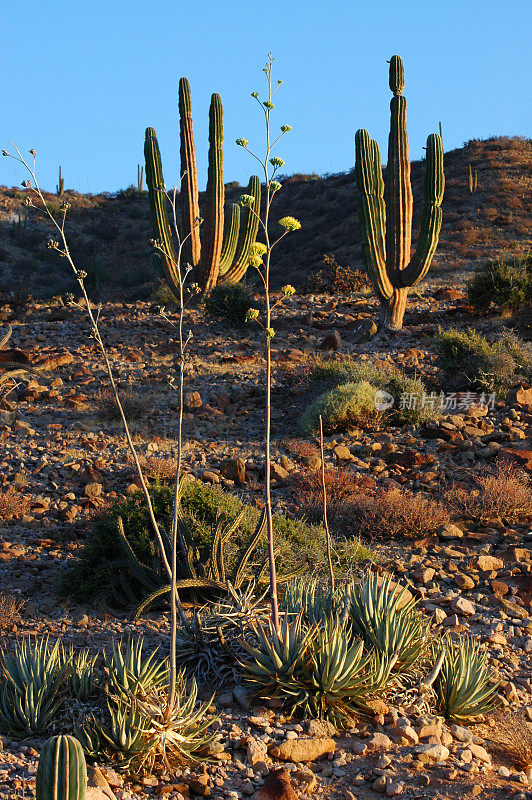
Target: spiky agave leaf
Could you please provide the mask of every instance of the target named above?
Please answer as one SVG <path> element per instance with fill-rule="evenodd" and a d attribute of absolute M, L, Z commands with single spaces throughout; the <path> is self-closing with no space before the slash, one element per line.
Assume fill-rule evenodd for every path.
<path fill-rule="evenodd" d="M 253 628 L 259 644 L 255 647 L 243 640 L 242 645 L 252 660 L 239 662 L 247 681 L 254 688 L 256 695 L 263 697 L 277 697 L 282 693 L 283 687 L 300 678 L 305 661 L 309 656 L 309 648 L 316 631 L 315 627 L 304 629 L 302 623 L 302 612 L 290 621 L 289 615 L 285 613 L 281 620 L 280 629 L 278 633 L 269 621 L 267 630 L 258 622 Z"/>
<path fill-rule="evenodd" d="M 291 581 L 286 587 L 284 592 L 283 605 L 287 612 L 293 614 L 302 611 L 306 622 L 311 625 L 323 623 L 332 616 L 340 617 L 345 600 L 346 587 L 337 587 L 333 592 L 332 588 L 315 579 L 309 579 L 298 578 Z"/>
<path fill-rule="evenodd" d="M 107 758 L 120 771 L 128 771 L 132 769 L 134 764 L 143 763 L 149 753 L 151 743 L 149 735 L 150 725 L 150 720 L 140 712 L 137 698 L 122 695 L 108 698 L 108 713 L 109 721 L 104 723 L 94 717 L 90 720 L 80 729 L 75 732 L 82 744 L 87 755 L 93 758 Z"/>
<path fill-rule="evenodd" d="M 311 643 L 311 658 L 303 669 L 301 699 L 298 703 L 305 713 L 309 713 L 314 716 L 324 717 L 341 726 L 355 711 L 372 690 L 375 681 L 374 672 L 374 660 L 371 653 L 364 653 L 364 643 L 361 639 L 353 641 L 351 634 L 337 617 L 329 617 L 317 632 Z"/>
<path fill-rule="evenodd" d="M 70 647 L 62 651 L 61 658 L 67 666 L 67 687 L 70 694 L 80 700 L 86 701 L 98 691 L 99 679 L 99 675 L 96 666 L 98 659 L 97 655 L 91 655 L 87 650 L 75 651 L 71 644 Z"/>
<path fill-rule="evenodd" d="M 491 711 L 497 704 L 497 693 L 499 684 L 490 682 L 490 673 L 487 662 L 487 654 L 482 652 L 478 643 L 467 637 L 460 637 L 456 644 L 449 639 L 445 643 L 445 656 L 434 684 L 440 708 L 446 717 L 461 722 L 470 721 Z"/>
<path fill-rule="evenodd" d="M 68 667 L 61 662 L 61 646 L 58 640 L 52 647 L 47 637 L 40 640 L 28 638 L 16 643 L 11 653 L 3 650 L 1 668 L 3 680 L 0 698 L 0 727 L 15 739 L 44 732 L 50 725 L 55 714 L 64 701 L 66 680 Z"/>
<path fill-rule="evenodd" d="M 402 670 L 407 669 L 420 662 L 426 651 L 428 643 L 428 624 L 415 609 L 417 601 L 413 598 L 406 599 L 407 586 L 401 587 L 393 582 L 389 574 L 382 575 L 382 580 L 377 574 L 369 573 L 359 582 L 350 584 L 350 619 L 355 633 L 363 638 L 367 645 L 374 648 L 390 658 L 396 656 L 397 668 Z"/>
<path fill-rule="evenodd" d="M 112 693 L 139 696 L 147 695 L 151 690 L 165 686 L 168 681 L 168 664 L 156 658 L 157 649 L 146 657 L 143 651 L 144 643 L 142 637 L 134 638 L 130 636 L 125 640 L 114 641 L 110 653 L 104 652 L 104 657 L 110 692 Z"/>

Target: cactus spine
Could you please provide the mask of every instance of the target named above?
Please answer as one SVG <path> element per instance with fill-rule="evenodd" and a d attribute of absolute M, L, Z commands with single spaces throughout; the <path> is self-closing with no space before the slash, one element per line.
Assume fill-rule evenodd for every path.
<path fill-rule="evenodd" d="M 56 193 L 60 198 L 63 194 L 64 190 L 64 179 L 62 176 L 62 169 L 60 164 L 59 168 L 59 172 L 58 183 L 56 187 Z"/>
<path fill-rule="evenodd" d="M 384 186 L 379 146 L 364 129 L 358 130 L 355 137 L 356 151 L 355 173 L 359 196 L 359 220 L 363 251 L 367 270 L 381 304 L 381 323 L 390 330 L 398 330 L 402 328 L 408 289 L 418 283 L 427 273 L 438 242 L 442 218 L 441 205 L 444 190 L 443 151 L 441 136 L 434 134 L 429 135 L 426 147 L 425 200 L 417 248 L 411 257 L 412 208 L 413 202 L 410 175 L 408 137 L 406 127 L 406 100 L 402 94 L 404 87 L 404 67 L 399 56 L 394 55 L 390 61 L 389 85 L 393 95 L 390 105 L 390 130 L 388 144 L 388 161 Z"/>
<path fill-rule="evenodd" d="M 86 792 L 87 778 L 85 758 L 81 744 L 77 739 L 71 736 L 59 735 L 50 739 L 44 744 L 40 755 L 36 779 L 36 800 L 84 800 Z"/>
<path fill-rule="evenodd" d="M 180 234 L 184 242 L 182 254 L 183 263 L 190 263 L 195 269 L 196 278 L 204 293 L 209 293 L 218 282 L 230 283 L 239 281 L 246 272 L 252 245 L 257 235 L 261 195 L 260 178 L 252 175 L 248 191 L 255 199 L 254 214 L 247 208 L 244 213 L 242 231 L 240 231 L 240 207 L 234 203 L 224 229 L 224 208 L 225 194 L 223 164 L 223 107 L 219 94 L 212 94 L 209 115 L 209 157 L 204 219 L 201 229 L 198 224 L 200 216 L 198 182 L 189 83 L 186 78 L 180 78 L 179 89 L 181 179 L 181 221 Z M 169 263 L 176 260 L 166 209 L 166 200 L 162 191 L 164 184 L 161 160 L 155 132 L 152 128 L 147 128 L 145 142 L 146 176 L 155 237 L 162 242 L 168 255 L 163 264 L 166 279 L 173 294 L 179 295 L 176 271 Z"/>

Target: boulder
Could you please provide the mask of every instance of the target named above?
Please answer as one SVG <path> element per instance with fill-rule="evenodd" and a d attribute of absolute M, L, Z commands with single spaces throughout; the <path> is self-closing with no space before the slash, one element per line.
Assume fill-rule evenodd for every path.
<path fill-rule="evenodd" d="M 317 760 L 330 753 L 334 753 L 336 749 L 336 743 L 333 739 L 326 737 L 302 737 L 295 739 L 286 740 L 278 745 L 269 746 L 268 751 L 271 756 L 282 761 L 307 763 Z"/>

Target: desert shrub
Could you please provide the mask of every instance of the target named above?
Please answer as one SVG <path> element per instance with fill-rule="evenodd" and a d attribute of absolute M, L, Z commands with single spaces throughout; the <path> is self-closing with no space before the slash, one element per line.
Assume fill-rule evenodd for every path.
<path fill-rule="evenodd" d="M 343 519 L 344 509 L 351 501 L 355 497 L 371 488 L 374 482 L 370 477 L 357 475 L 355 472 L 339 467 L 325 469 L 325 485 L 327 498 L 328 516 L 329 523 L 335 528 L 337 519 Z M 323 494 L 321 470 L 299 472 L 292 476 L 291 483 L 294 498 L 302 514 L 313 523 L 322 520 L 323 510 Z"/>
<path fill-rule="evenodd" d="M 216 286 L 211 292 L 207 298 L 205 304 L 206 309 L 215 316 L 222 318 L 232 325 L 239 327 L 244 326 L 246 322 L 246 316 L 249 309 L 256 304 L 250 289 L 244 284 L 238 283 Z"/>
<path fill-rule="evenodd" d="M 31 502 L 30 498 L 10 487 L 5 491 L 0 492 L 0 521 L 4 521 L 21 516 L 29 512 L 31 506 Z"/>
<path fill-rule="evenodd" d="M 450 384 L 458 389 L 465 388 L 491 392 L 502 395 L 522 377 L 529 378 L 532 374 L 532 345 L 522 340 L 512 331 L 504 329 L 490 341 L 471 328 L 464 331 L 453 328 L 447 330 L 439 329 L 436 339 L 439 355 L 439 363 Z"/>
<path fill-rule="evenodd" d="M 521 256 L 517 255 L 497 260 L 485 262 L 471 280 L 468 287 L 469 300 L 472 305 L 482 310 L 489 308 L 492 303 L 504 309 L 515 311 L 532 304 L 532 255 Z"/>
<path fill-rule="evenodd" d="M 510 756 L 515 765 L 521 769 L 526 770 L 532 768 L 532 722 L 527 719 L 526 712 L 521 709 L 515 712 L 498 712 L 494 718 L 494 725 L 489 735 L 489 739 L 498 746 L 501 755 Z"/>
<path fill-rule="evenodd" d="M 6 633 L 12 630 L 14 625 L 16 625 L 20 620 L 20 611 L 23 606 L 23 601 L 10 595 L 0 594 L 0 633 Z"/>
<path fill-rule="evenodd" d="M 343 507 L 342 515 L 345 534 L 356 534 L 366 538 L 383 538 L 387 539 L 404 538 L 420 538 L 433 534 L 441 525 L 450 521 L 450 512 L 447 506 L 442 503 L 424 495 L 394 488 L 380 490 L 373 494 L 361 494 L 353 496 L 348 504 Z"/>
<path fill-rule="evenodd" d="M 329 431 L 344 430 L 354 423 L 381 417 L 391 424 L 420 423 L 439 415 L 437 404 L 423 403 L 423 398 L 428 394 L 422 379 L 409 377 L 401 370 L 388 362 L 356 361 L 350 357 L 341 361 L 327 360 L 319 360 L 312 369 L 310 376 L 311 381 L 332 388 L 314 401 L 301 418 L 301 428 L 305 433 L 313 435 L 319 430 L 319 414 L 322 414 L 325 429 Z M 337 425 L 335 416 L 329 426 L 325 412 L 337 405 L 341 406 L 343 401 L 348 416 Z M 388 392 L 394 402 L 382 412 L 377 412 L 375 394 L 378 390 Z M 349 408 L 347 401 L 348 395 L 352 395 L 357 402 Z M 357 390 L 344 388 L 347 386 L 358 387 Z M 372 393 L 371 397 L 368 388 L 370 385 Z M 360 413 L 356 413 L 359 407 Z"/>
<path fill-rule="evenodd" d="M 375 404 L 375 397 L 376 387 L 367 381 L 360 381 L 342 384 L 317 397 L 300 417 L 299 426 L 304 435 L 317 435 L 320 429 L 318 417 L 322 416 L 324 431 L 329 434 L 336 431 L 344 431 L 360 422 L 368 422 L 375 419 L 379 416 Z"/>
<path fill-rule="evenodd" d="M 130 421 L 135 421 L 144 418 L 153 407 L 153 400 L 152 396 L 143 395 L 131 390 L 119 391 L 120 401 L 126 417 Z M 95 406 L 98 417 L 102 420 L 111 422 L 121 420 L 121 416 L 118 409 L 113 393 L 109 390 L 104 390 L 99 392 L 95 400 Z"/>
<path fill-rule="evenodd" d="M 508 462 L 501 460 L 497 464 L 483 469 L 481 473 L 474 476 L 475 487 L 466 489 L 454 484 L 446 495 L 448 501 L 453 508 L 463 516 L 479 520 L 490 521 L 504 518 L 510 520 L 518 520 L 532 516 L 532 487 L 530 479 L 524 472 Z"/>
<path fill-rule="evenodd" d="M 146 594 L 130 569 L 118 531 L 118 517 L 122 518 L 127 537 L 135 554 L 142 563 L 149 563 L 155 552 L 154 536 L 149 520 L 145 499 L 140 492 L 137 496 L 111 506 L 95 519 L 92 532 L 81 551 L 78 561 L 62 580 L 61 589 L 65 595 L 80 601 L 106 602 L 114 605 L 140 598 Z M 227 565 L 230 570 L 237 552 L 248 543 L 259 519 L 259 511 L 229 494 L 190 479 L 183 484 L 181 507 L 183 518 L 200 556 L 208 556 L 212 539 L 212 523 L 219 517 L 224 523 L 234 519 L 243 508 L 245 513 L 234 535 L 226 545 Z M 323 558 L 324 534 L 321 527 L 312 527 L 301 521 L 275 514 L 274 525 L 279 574 L 325 567 Z M 169 528 L 172 512 L 173 487 L 155 484 L 150 490 L 156 518 L 163 527 Z M 347 570 L 355 549 L 348 543 L 339 548 L 338 563 Z M 264 537 L 250 563 L 250 567 L 263 563 L 266 557 L 266 543 Z M 368 551 L 359 554 L 360 559 L 367 557 Z"/>
<path fill-rule="evenodd" d="M 354 292 L 358 292 L 365 287 L 369 288 L 370 282 L 366 273 L 349 266 L 344 267 L 338 264 L 334 256 L 326 254 L 323 258 L 324 267 L 316 274 L 312 274 L 307 280 L 305 287 L 305 292 L 315 292 L 337 294 L 350 294 Z"/>

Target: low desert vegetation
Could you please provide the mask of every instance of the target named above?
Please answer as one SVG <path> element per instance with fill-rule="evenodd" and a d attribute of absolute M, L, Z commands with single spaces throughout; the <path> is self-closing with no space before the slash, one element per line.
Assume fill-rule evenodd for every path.
<path fill-rule="evenodd" d="M 253 293 L 244 283 L 234 283 L 216 286 L 210 293 L 206 299 L 205 304 L 206 310 L 212 315 L 225 321 L 231 325 L 238 328 L 246 326 L 248 310 L 255 304 Z"/>
<path fill-rule="evenodd" d="M 477 271 L 468 286 L 468 293 L 470 304 L 485 312 L 492 306 L 513 312 L 532 306 L 532 255 L 528 254 L 522 256 L 518 255 L 485 262 Z"/>
<path fill-rule="evenodd" d="M 154 398 L 153 394 L 144 394 L 131 390 L 121 391 L 120 398 L 127 419 L 133 421 L 138 421 L 144 419 L 153 408 L 153 402 Z M 95 408 L 97 416 L 103 421 L 108 422 L 114 422 L 121 421 L 121 414 L 116 403 L 113 393 L 109 391 L 100 391 L 95 400 Z"/>
<path fill-rule="evenodd" d="M 0 491 L 0 521 L 6 521 L 20 517 L 29 512 L 31 505 L 30 499 L 21 491 L 16 490 L 12 486 Z"/>
<path fill-rule="evenodd" d="M 439 354 L 439 363 L 448 385 L 456 389 L 478 390 L 502 396 L 521 379 L 528 381 L 532 378 L 532 345 L 519 337 L 512 330 L 504 329 L 490 340 L 471 328 L 464 330 L 452 328 L 446 330 L 440 329 L 437 335 L 437 346 Z"/>
<path fill-rule="evenodd" d="M 310 380 L 318 385 L 331 387 L 313 401 L 303 414 L 299 423 L 301 431 L 306 435 L 316 436 L 319 429 L 319 416 L 323 418 L 324 431 L 329 434 L 338 431 L 345 431 L 352 427 L 371 425 L 380 420 L 392 425 L 425 422 L 439 415 L 438 404 L 424 403 L 428 390 L 421 379 L 408 377 L 402 370 L 386 362 L 359 361 L 349 358 L 340 361 L 332 360 L 320 360 L 310 371 Z"/>
<path fill-rule="evenodd" d="M 462 517 L 486 522 L 503 520 L 512 521 L 526 520 L 532 516 L 532 482 L 527 474 L 507 461 L 501 460 L 494 464 L 471 476 L 475 486 L 466 488 L 455 485 L 446 494 L 447 503 Z"/>

